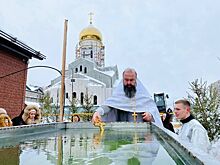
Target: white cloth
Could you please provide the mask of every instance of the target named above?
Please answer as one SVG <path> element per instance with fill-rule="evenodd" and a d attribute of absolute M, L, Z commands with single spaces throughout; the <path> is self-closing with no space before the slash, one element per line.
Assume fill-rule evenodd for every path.
<path fill-rule="evenodd" d="M 126 96 L 125 95 L 124 88 L 122 80 L 117 87 L 113 92 L 112 96 L 105 101 L 97 110 L 100 114 L 101 115 L 103 115 L 109 112 L 111 109 L 106 107 L 111 107 L 116 109 L 125 111 L 130 112 L 134 112 L 141 113 L 148 112 L 152 115 L 156 125 L 162 126 L 162 123 L 159 112 L 155 103 L 151 97 L 149 93 L 145 88 L 142 83 L 138 80 L 137 81 L 135 98 L 129 98 Z"/>
<path fill-rule="evenodd" d="M 220 161 L 220 140 L 219 138 L 216 142 L 212 142 L 214 143 L 212 144 L 210 153 L 217 159 Z"/>
<path fill-rule="evenodd" d="M 180 140 L 184 142 L 184 141 L 188 143 L 192 144 L 192 148 L 196 149 L 200 149 L 206 152 L 208 152 L 210 145 L 209 137 L 208 137 L 206 129 L 195 119 L 193 119 L 188 122 L 183 124 L 182 128 L 180 129 L 179 136 Z"/>

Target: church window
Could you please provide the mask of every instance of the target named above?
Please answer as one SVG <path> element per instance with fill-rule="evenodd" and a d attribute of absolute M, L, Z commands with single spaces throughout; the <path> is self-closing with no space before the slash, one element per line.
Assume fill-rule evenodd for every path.
<path fill-rule="evenodd" d="M 91 58 L 93 58 L 93 51 L 91 49 Z"/>
<path fill-rule="evenodd" d="M 66 98 L 68 98 L 68 93 L 66 93 Z"/>
<path fill-rule="evenodd" d="M 72 98 L 76 98 L 76 92 L 73 92 L 72 94 Z"/>
<path fill-rule="evenodd" d="M 97 97 L 98 96 L 94 95 L 94 100 L 93 101 L 94 105 L 97 105 Z"/>
<path fill-rule="evenodd" d="M 82 91 L 80 95 L 80 100 L 81 104 L 83 104 L 84 94 Z"/>
<path fill-rule="evenodd" d="M 87 68 L 85 66 L 84 71 L 84 73 L 87 73 Z"/>
<path fill-rule="evenodd" d="M 82 65 L 80 65 L 80 73 L 82 70 Z"/>
<path fill-rule="evenodd" d="M 75 68 L 75 73 L 79 72 L 78 71 L 78 68 Z"/>

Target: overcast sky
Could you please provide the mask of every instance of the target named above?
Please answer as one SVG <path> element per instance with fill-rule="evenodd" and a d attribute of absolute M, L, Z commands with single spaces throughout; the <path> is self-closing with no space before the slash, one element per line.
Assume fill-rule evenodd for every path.
<path fill-rule="evenodd" d="M 29 66 L 38 65 L 48 65 L 61 69 L 62 46 L 63 40 L 64 19 L 68 19 L 67 67 L 75 58 L 75 47 L 79 39 L 79 32 L 89 24 L 88 17 L 88 12 L 94 12 L 94 18 L 93 24 L 101 31 L 105 48 L 105 62 L 106 66 L 117 65 L 119 70 L 120 78 L 123 70 L 128 67 L 132 67 L 137 70 L 139 78 L 153 96 L 153 93 L 164 92 L 170 95 L 169 104 L 178 98 L 187 97 L 187 91 L 189 91 L 189 83 L 197 78 L 201 78 L 209 84 L 220 79 L 220 62 L 217 57 L 220 57 L 220 0 L 108 0 L 7 0 L 0 0 L 0 29 L 16 37 L 28 45 L 46 55 L 46 60 L 41 61 L 35 59 L 31 60 Z M 51 79 L 55 78 L 59 74 L 52 70 L 41 68 L 37 68 L 28 71 L 28 84 L 44 86 L 49 85 Z"/>

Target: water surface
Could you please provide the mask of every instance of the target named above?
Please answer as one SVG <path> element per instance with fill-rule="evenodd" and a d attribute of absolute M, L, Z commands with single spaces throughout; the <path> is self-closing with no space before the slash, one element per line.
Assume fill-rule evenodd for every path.
<path fill-rule="evenodd" d="M 25 140 L 21 138 L 18 139 L 13 142 L 13 146 L 8 146 L 0 149 L 1 161 L 0 159 L 1 164 L 6 165 L 20 164 L 21 165 L 56 165 L 54 164 L 63 165 L 82 165 L 86 164 L 91 165 L 135 165 L 141 164 L 146 165 L 151 164 L 156 165 L 167 164 L 165 165 L 180 164 L 185 164 L 173 154 L 169 152 L 169 154 L 163 146 L 163 141 L 157 140 L 159 139 L 154 133 L 149 130 L 139 129 L 141 130 L 125 130 L 115 131 L 108 130 L 101 134 L 98 130 L 88 129 L 68 129 L 66 130 L 61 130 L 57 132 L 36 136 L 32 136 Z"/>

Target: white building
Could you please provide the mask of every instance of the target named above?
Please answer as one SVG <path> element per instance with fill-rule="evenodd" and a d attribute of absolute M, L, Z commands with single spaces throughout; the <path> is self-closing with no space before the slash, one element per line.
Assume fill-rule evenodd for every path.
<path fill-rule="evenodd" d="M 211 84 L 213 86 L 216 88 L 219 96 L 220 98 L 220 80 L 217 81 Z M 218 108 L 218 109 L 220 113 L 220 105 Z"/>
<path fill-rule="evenodd" d="M 30 105 L 28 104 L 38 105 L 36 106 L 40 107 L 40 103 L 39 103 L 41 98 L 42 98 L 44 94 L 43 89 L 42 87 L 30 85 L 26 85 L 26 89 L 25 100 L 25 104 Z"/>
<path fill-rule="evenodd" d="M 70 105 L 70 100 L 75 97 L 78 101 L 78 104 L 82 104 L 84 96 L 87 94 L 92 97 L 92 102 L 94 105 L 98 105 L 102 103 L 107 97 L 111 96 L 114 85 L 118 79 L 118 71 L 117 66 L 105 67 L 105 47 L 102 41 L 102 36 L 99 30 L 93 26 L 91 19 L 89 26 L 83 29 L 80 33 L 79 37 L 79 41 L 76 47 L 76 60 L 68 65 L 68 69 L 65 73 L 65 106 Z M 50 85 L 46 88 L 45 92 L 49 92 L 55 105 L 59 105 L 59 96 L 61 80 L 61 76 L 53 80 L 52 80 Z"/>

